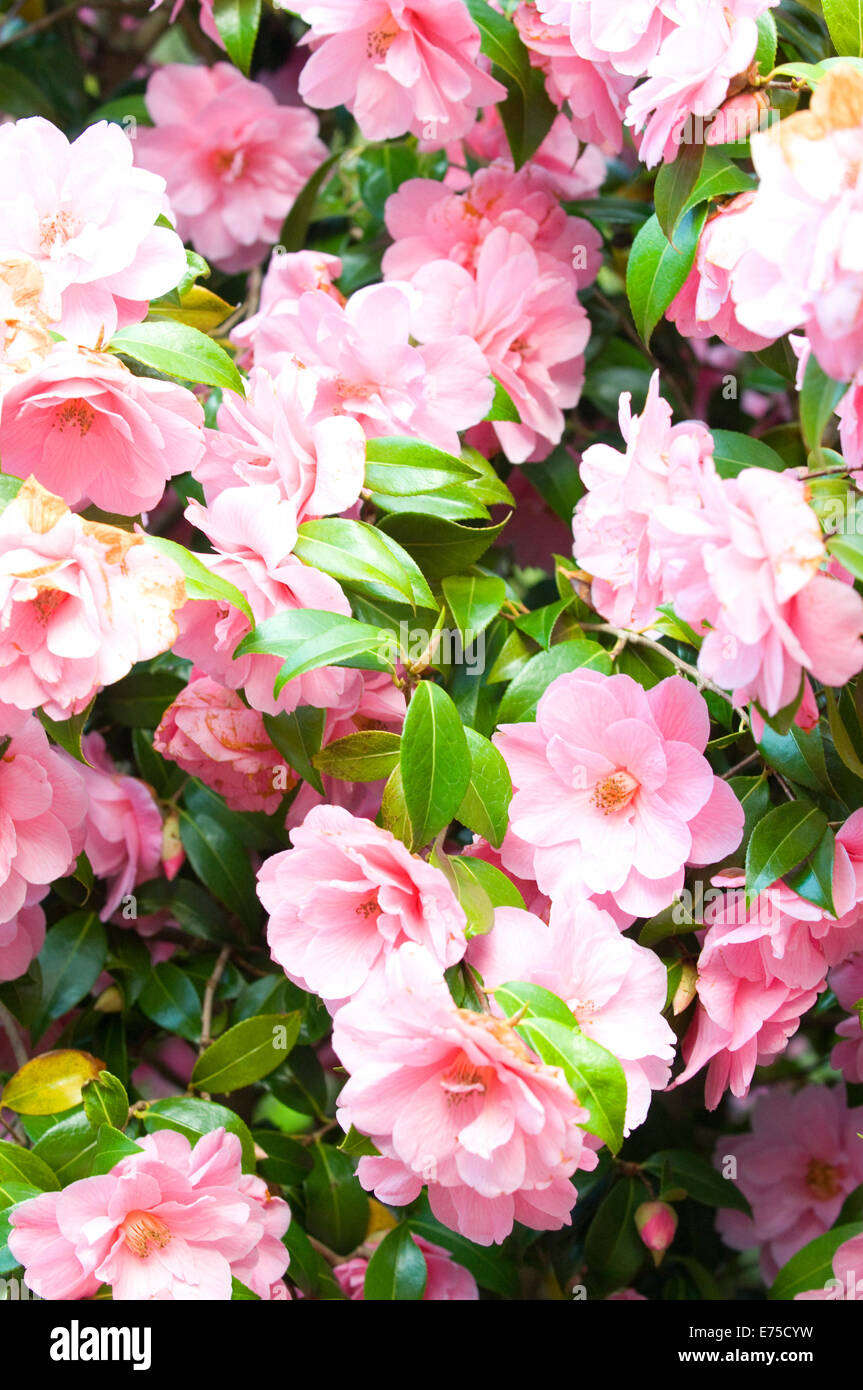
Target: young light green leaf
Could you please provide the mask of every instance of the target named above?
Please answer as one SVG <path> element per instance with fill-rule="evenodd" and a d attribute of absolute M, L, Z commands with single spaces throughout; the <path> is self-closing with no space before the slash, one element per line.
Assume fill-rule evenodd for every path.
<path fill-rule="evenodd" d="M 399 762 L 400 738 L 398 734 L 380 730 L 362 730 L 329 744 L 315 756 L 315 766 L 321 774 L 333 776 L 345 782 L 373 782 L 389 776 Z"/>
<path fill-rule="evenodd" d="M 248 77 L 261 16 L 261 0 L 214 0 L 213 19 L 228 55 L 244 75 Z"/>
<path fill-rule="evenodd" d="M 112 351 L 120 353 L 168 375 L 186 381 L 231 390 L 244 395 L 243 381 L 233 361 L 223 348 L 209 337 L 194 328 L 179 322 L 158 320 L 138 324 L 121 330 L 114 335 L 109 346 Z"/>

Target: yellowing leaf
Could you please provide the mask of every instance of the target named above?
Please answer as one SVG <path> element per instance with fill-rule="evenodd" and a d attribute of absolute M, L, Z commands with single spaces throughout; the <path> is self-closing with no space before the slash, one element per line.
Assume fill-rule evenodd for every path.
<path fill-rule="evenodd" d="M 180 305 L 163 302 L 150 307 L 152 318 L 169 319 L 186 324 L 204 333 L 209 333 L 227 319 L 234 310 L 232 306 L 219 296 L 202 286 L 194 285 L 182 296 Z"/>
<path fill-rule="evenodd" d="M 0 1099 L 0 1108 L 7 1108 L 19 1114 L 35 1116 L 57 1114 L 80 1104 L 82 1100 L 82 1089 L 85 1083 L 96 1078 L 105 1068 L 105 1063 L 84 1051 L 70 1050 L 59 1050 L 42 1054 L 25 1063 L 8 1081 Z"/>

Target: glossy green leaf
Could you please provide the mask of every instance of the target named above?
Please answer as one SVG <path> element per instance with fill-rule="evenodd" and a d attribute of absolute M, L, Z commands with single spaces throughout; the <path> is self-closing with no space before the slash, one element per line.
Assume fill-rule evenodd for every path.
<path fill-rule="evenodd" d="M 753 901 L 762 891 L 797 867 L 814 852 L 827 829 L 827 818 L 821 810 L 805 800 L 798 800 L 775 807 L 756 826 L 748 845 L 746 857 L 746 894 L 748 903 Z"/>
<path fill-rule="evenodd" d="M 467 789 L 455 815 L 462 824 L 497 847 L 502 843 L 508 824 L 508 809 L 512 796 L 512 782 L 507 765 L 502 755 L 492 743 L 470 727 L 465 727 L 464 732 L 470 755 L 470 771 Z"/>
<path fill-rule="evenodd" d="M 261 16 L 261 0 L 215 0 L 212 17 L 230 59 L 248 78 Z"/>
<path fill-rule="evenodd" d="M 626 287 L 634 322 L 643 341 L 648 344 L 656 326 L 684 283 L 692 265 L 707 209 L 702 206 L 688 212 L 681 220 L 676 230 L 674 247 L 666 238 L 655 215 L 648 220 L 637 234 L 630 253 L 626 278 Z"/>
<path fill-rule="evenodd" d="M 421 681 L 416 688 L 409 704 L 402 735 L 400 768 L 404 798 L 415 845 L 426 844 L 448 825 L 457 814 L 468 787 L 470 776 L 470 751 L 460 717 L 449 695 L 439 686 L 430 681 Z"/>
<path fill-rule="evenodd" d="M 132 358 L 156 370 L 185 381 L 231 390 L 244 395 L 242 379 L 233 361 L 223 348 L 206 335 L 185 324 L 168 321 L 150 321 L 122 329 L 111 339 L 110 350 Z"/>
<path fill-rule="evenodd" d="M 399 762 L 400 735 L 382 730 L 363 730 L 330 743 L 315 756 L 315 766 L 321 774 L 332 776 L 347 782 L 373 782 L 389 776 Z"/>
<path fill-rule="evenodd" d="M 302 1017 L 300 1012 L 286 1014 L 259 1015 L 235 1024 L 210 1045 L 196 1061 L 191 1078 L 191 1087 L 213 1093 L 226 1094 L 259 1081 L 276 1069 L 285 1059 L 297 1039 Z"/>
<path fill-rule="evenodd" d="M 409 1227 L 402 1223 L 389 1231 L 377 1247 L 367 1265 L 364 1283 L 364 1297 L 366 1301 L 417 1301 L 422 1299 L 426 1288 L 428 1273 L 424 1254 L 414 1240 Z"/>

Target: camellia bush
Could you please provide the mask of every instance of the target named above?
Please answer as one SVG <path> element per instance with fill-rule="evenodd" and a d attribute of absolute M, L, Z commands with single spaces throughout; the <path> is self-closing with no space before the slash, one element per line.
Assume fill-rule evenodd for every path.
<path fill-rule="evenodd" d="M 789 1300 L 863 1297 L 863 10 L 860 0 L 488 0 L 167 0 L 6 0 L 0 47 L 0 1295 L 51 1300 Z"/>

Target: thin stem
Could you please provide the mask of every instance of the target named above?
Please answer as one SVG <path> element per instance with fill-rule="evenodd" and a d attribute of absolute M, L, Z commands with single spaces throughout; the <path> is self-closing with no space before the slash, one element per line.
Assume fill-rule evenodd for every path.
<path fill-rule="evenodd" d="M 721 775 L 721 780 L 727 780 L 736 774 L 761 756 L 758 750 L 756 750 L 750 754 L 739 762 L 726 772 Z"/>
<path fill-rule="evenodd" d="M 701 675 L 695 666 L 678 657 L 660 642 L 642 633 L 629 632 L 606 623 L 586 623 L 582 622 L 578 624 L 584 631 L 601 631 L 631 643 L 646 646 L 660 653 L 680 671 L 693 679 L 699 688 L 709 690 L 727 702 L 746 719 L 746 714 L 742 707 L 735 705 L 728 692 Z"/>
<path fill-rule="evenodd" d="M 230 956 L 231 950 L 230 945 L 224 945 L 220 951 L 211 974 L 206 983 L 202 1007 L 201 1039 L 199 1049 L 199 1056 L 212 1043 L 211 1035 L 212 1017 L 215 994 Z"/>
<path fill-rule="evenodd" d="M 12 1014 L 4 1004 L 0 1001 L 0 1025 L 8 1037 L 16 1063 L 19 1068 L 24 1066 L 28 1060 L 28 1055 L 19 1032 L 17 1023 Z"/>
<path fill-rule="evenodd" d="M 18 41 L 29 38 L 73 16 L 82 8 L 113 10 L 126 10 L 130 15 L 142 10 L 142 5 L 129 5 L 126 0 L 72 0 L 68 4 L 41 17 L 0 42 L 0 50 L 6 49 Z"/>

